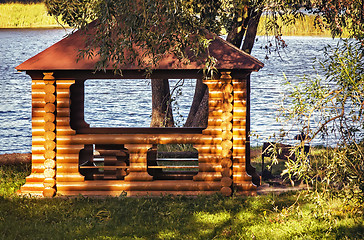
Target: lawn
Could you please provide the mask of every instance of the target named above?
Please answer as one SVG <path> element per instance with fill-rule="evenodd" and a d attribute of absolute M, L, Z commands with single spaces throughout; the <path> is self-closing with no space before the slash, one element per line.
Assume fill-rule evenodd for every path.
<path fill-rule="evenodd" d="M 24 178 L 29 172 L 29 164 L 19 166 L 0 166 L 0 239 L 364 239 L 363 208 L 354 202 L 346 202 L 340 199 L 322 199 L 306 192 L 292 192 L 279 195 L 274 194 L 251 197 L 224 197 L 220 195 L 190 197 L 176 196 L 128 198 L 124 196 L 113 198 L 89 198 L 81 196 L 71 198 L 65 197 L 58 197 L 51 199 L 41 199 L 26 197 L 19 197 L 14 193 L 24 182 Z"/>

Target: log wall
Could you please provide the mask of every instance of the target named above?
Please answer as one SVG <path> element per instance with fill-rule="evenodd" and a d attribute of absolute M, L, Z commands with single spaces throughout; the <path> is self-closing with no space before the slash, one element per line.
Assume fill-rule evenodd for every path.
<path fill-rule="evenodd" d="M 119 195 L 125 191 L 128 195 L 169 194 L 179 194 L 192 195 L 219 192 L 227 196 L 231 195 L 234 190 L 247 193 L 253 193 L 256 188 L 246 170 L 246 156 L 247 134 L 246 130 L 247 108 L 247 95 L 245 79 L 233 79 L 228 72 L 223 72 L 219 79 L 203 80 L 209 89 L 209 111 L 208 126 L 201 134 L 191 133 L 146 134 L 114 133 L 77 133 L 77 127 L 88 127 L 83 118 L 84 91 L 83 86 L 84 80 L 54 79 L 53 73 L 44 73 L 44 79 L 32 81 L 32 105 L 33 109 L 32 124 L 33 135 L 32 150 L 32 174 L 27 178 L 26 183 L 21 189 L 21 193 L 48 196 L 53 196 L 57 193 L 65 195 Z M 148 174 L 147 153 L 155 144 L 190 143 L 199 151 L 199 170 L 192 180 L 153 180 L 153 176 Z M 121 180 L 86 180 L 79 170 L 80 159 L 80 151 L 93 145 L 122 145 L 128 150 L 129 158 L 128 174 Z"/>

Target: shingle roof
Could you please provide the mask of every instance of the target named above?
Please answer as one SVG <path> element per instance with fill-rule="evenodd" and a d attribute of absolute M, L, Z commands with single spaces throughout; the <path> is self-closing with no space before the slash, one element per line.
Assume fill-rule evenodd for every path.
<path fill-rule="evenodd" d="M 97 56 L 91 59 L 86 58 L 82 59 L 78 59 L 79 50 L 85 48 L 86 41 L 85 40 L 88 36 L 81 30 L 79 30 L 70 35 L 19 65 L 15 68 L 20 71 L 26 70 L 43 71 L 72 70 L 89 70 L 94 71 L 96 62 L 100 59 Z M 210 55 L 217 59 L 216 69 L 233 70 L 244 70 L 257 71 L 263 67 L 263 63 L 231 44 L 219 37 L 212 34 L 208 34 L 209 38 L 214 39 L 211 43 L 209 49 Z M 182 64 L 173 53 L 165 55 L 154 69 L 155 70 L 188 70 L 201 69 L 204 67 L 201 64 L 193 60 L 187 65 Z M 139 70 L 146 67 L 130 64 L 125 64 L 118 67 L 122 70 Z M 113 70 L 112 64 L 105 70 Z M 92 26 L 87 29 L 88 33 L 92 32 Z"/>

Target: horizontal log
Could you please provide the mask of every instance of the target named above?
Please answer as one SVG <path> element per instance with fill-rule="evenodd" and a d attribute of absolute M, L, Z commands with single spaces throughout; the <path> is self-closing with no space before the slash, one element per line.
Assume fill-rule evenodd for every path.
<path fill-rule="evenodd" d="M 83 182 L 85 177 L 78 173 L 68 173 L 64 174 L 64 173 L 57 172 L 56 176 L 57 180 L 57 190 L 60 185 L 60 183 L 65 182 L 79 182 L 77 183 Z"/>
<path fill-rule="evenodd" d="M 246 124 L 246 119 L 244 118 L 239 117 L 235 116 L 233 119 L 233 124 L 235 129 L 235 126 L 240 126 L 245 128 Z"/>
<path fill-rule="evenodd" d="M 57 97 L 57 108 L 69 108 L 70 106 L 70 99 L 66 98 L 61 98 Z"/>
<path fill-rule="evenodd" d="M 233 162 L 241 163 L 245 163 L 246 161 L 246 159 L 245 154 L 233 154 Z"/>
<path fill-rule="evenodd" d="M 252 177 L 250 176 L 245 172 L 234 172 L 232 178 L 233 176 L 233 182 L 247 182 L 251 183 Z"/>
<path fill-rule="evenodd" d="M 239 163 L 233 162 L 233 166 L 232 166 L 234 174 L 236 171 L 236 173 L 241 172 L 246 172 L 246 170 L 245 163 Z"/>
<path fill-rule="evenodd" d="M 198 174 L 193 177 L 193 180 L 196 181 L 221 181 L 222 176 L 220 172 L 198 172 Z"/>
<path fill-rule="evenodd" d="M 41 88 L 43 89 L 45 85 L 44 81 L 42 80 L 32 80 L 32 88 Z"/>
<path fill-rule="evenodd" d="M 43 182 L 45 178 L 43 172 L 42 170 L 42 172 L 32 173 L 28 176 L 26 178 L 26 184 L 29 183 L 34 182 L 38 184 L 42 184 L 42 182 Z"/>
<path fill-rule="evenodd" d="M 88 196 L 113 196 L 117 197 L 126 194 L 127 197 L 139 197 L 144 196 L 149 197 L 153 197 L 158 196 L 156 197 L 173 195 L 177 196 L 181 195 L 188 196 L 206 195 L 217 194 L 215 193 L 219 191 L 163 191 L 127 191 L 123 190 L 113 191 L 91 191 L 93 190 L 87 191 L 62 191 L 58 190 L 57 193 L 61 195 L 77 196 L 81 195 Z"/>
<path fill-rule="evenodd" d="M 240 118 L 241 117 L 246 117 L 246 110 L 244 109 L 234 108 L 233 115 Z"/>
<path fill-rule="evenodd" d="M 130 170 L 129 168 L 130 172 L 128 176 L 125 176 L 124 180 L 125 182 L 142 181 L 152 181 L 153 179 L 154 178 L 145 171 L 141 172 L 132 172 L 131 168 Z"/>
<path fill-rule="evenodd" d="M 57 138 L 59 138 L 61 136 L 68 136 L 76 134 L 76 131 L 72 129 L 68 126 L 57 126 L 56 137 Z"/>
<path fill-rule="evenodd" d="M 131 182 L 112 180 L 108 181 L 96 180 L 94 181 L 89 181 L 70 183 L 61 183 L 57 184 L 57 189 L 60 191 L 78 191 L 82 190 L 91 191 L 116 191 L 121 190 L 128 191 L 216 191 L 220 190 L 221 186 L 220 182 L 214 182 L 210 181 L 202 182 L 197 182 L 189 180 L 173 181 L 175 180 L 161 180 L 149 181 Z"/>
<path fill-rule="evenodd" d="M 218 138 L 221 134 L 222 133 L 221 126 L 209 126 L 204 130 L 202 131 L 203 135 L 207 135 L 214 136 L 216 138 Z M 221 142 L 221 137 L 220 140 Z"/>
<path fill-rule="evenodd" d="M 223 94 L 221 91 L 209 91 L 209 98 L 212 99 L 212 98 L 217 99 L 222 99 L 224 95 Z"/>
<path fill-rule="evenodd" d="M 70 98 L 70 90 L 67 88 L 57 88 L 57 97 L 62 98 Z"/>
<path fill-rule="evenodd" d="M 206 172 L 221 172 L 222 168 L 220 164 L 208 163 L 199 163 L 199 167 L 198 165 L 199 171 Z"/>
<path fill-rule="evenodd" d="M 36 89 L 32 89 L 32 99 L 37 99 L 35 98 L 44 99 L 44 97 L 46 93 L 45 94 L 44 89 L 40 88 L 39 89 L 35 88 Z"/>
<path fill-rule="evenodd" d="M 57 128 L 60 126 L 70 126 L 70 117 L 63 117 L 57 116 L 56 122 L 57 126 Z"/>
<path fill-rule="evenodd" d="M 233 107 L 234 105 L 234 111 L 238 110 L 242 110 L 246 111 L 246 106 L 247 108 L 246 101 L 244 100 L 237 100 L 239 101 L 234 101 Z"/>
<path fill-rule="evenodd" d="M 239 146 L 241 147 L 237 146 L 234 146 L 233 151 L 234 156 L 237 155 L 245 155 L 246 151 L 246 150 L 245 146 Z"/>
<path fill-rule="evenodd" d="M 246 182 L 238 183 L 234 182 L 233 187 L 234 185 L 234 189 L 236 189 L 238 191 L 250 191 L 248 192 L 256 191 L 257 187 L 257 186 L 250 182 Z"/>
<path fill-rule="evenodd" d="M 57 89 L 66 89 L 70 87 L 71 85 L 75 83 L 75 80 L 69 80 L 57 79 L 56 83 L 57 87 Z"/>
<path fill-rule="evenodd" d="M 184 143 L 190 143 L 195 144 L 204 143 L 208 143 L 212 145 L 221 141 L 222 140 L 211 136 L 206 136 L 199 134 L 155 134 L 151 135 L 145 134 L 79 134 L 72 136 L 62 136 L 59 134 L 62 128 L 57 128 L 57 143 L 60 144 L 132 144 L 128 146 L 130 147 L 126 147 L 130 152 L 133 144 L 155 144 Z"/>
<path fill-rule="evenodd" d="M 21 187 L 20 191 L 20 195 L 24 195 L 29 196 L 29 195 L 34 196 L 43 196 L 42 194 L 44 187 L 42 182 L 37 183 L 33 182 L 29 183 L 27 183 Z"/>
<path fill-rule="evenodd" d="M 208 126 L 217 126 L 217 127 L 221 126 L 222 120 L 223 119 L 215 118 L 217 119 L 213 118 L 209 118 L 208 121 Z"/>
<path fill-rule="evenodd" d="M 62 145 L 58 144 L 57 147 L 57 154 L 79 154 L 80 150 L 84 148 L 84 146 L 82 145 Z"/>
<path fill-rule="evenodd" d="M 43 145 L 32 145 L 32 154 L 43 154 L 45 150 Z"/>
<path fill-rule="evenodd" d="M 58 164 L 59 163 L 70 163 L 77 164 L 78 166 L 79 159 L 79 155 L 78 153 L 74 154 L 60 154 L 57 150 L 57 156 L 56 156 Z"/>
<path fill-rule="evenodd" d="M 244 128 L 239 128 L 237 127 L 233 129 L 233 138 L 236 136 L 245 136 L 246 134 L 245 126 Z"/>
<path fill-rule="evenodd" d="M 32 98 L 32 106 L 33 110 L 35 107 L 35 109 L 40 108 L 44 108 L 45 104 L 46 104 L 43 98 Z"/>
<path fill-rule="evenodd" d="M 57 163 L 57 172 L 60 173 L 77 173 L 79 172 L 79 168 L 78 164 L 68 163 Z"/>
<path fill-rule="evenodd" d="M 69 117 L 70 115 L 70 108 L 65 108 L 57 107 L 56 112 L 57 110 L 57 117 Z"/>

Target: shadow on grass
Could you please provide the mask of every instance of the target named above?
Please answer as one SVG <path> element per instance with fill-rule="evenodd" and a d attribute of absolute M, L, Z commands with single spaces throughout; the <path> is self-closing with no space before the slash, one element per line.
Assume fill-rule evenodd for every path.
<path fill-rule="evenodd" d="M 187 197 L 183 196 L 174 197 L 170 196 L 148 198 L 144 197 L 136 198 L 129 198 L 125 197 L 100 199 L 83 197 L 46 199 L 24 198 L 13 195 L 0 195 L 0 239 L 253 239 L 280 239 L 303 238 L 307 239 L 336 238 L 360 239 L 360 232 L 364 232 L 363 225 L 357 223 L 363 220 L 362 216 L 336 216 L 326 219 L 325 215 L 315 210 L 315 205 L 312 201 L 301 198 L 297 201 L 298 193 L 285 193 L 287 194 L 250 197 L 234 197 L 227 198 L 217 194 L 210 196 Z M 2 175 L 0 181 L 13 181 L 16 186 L 16 169 L 11 169 L 12 173 Z"/>

